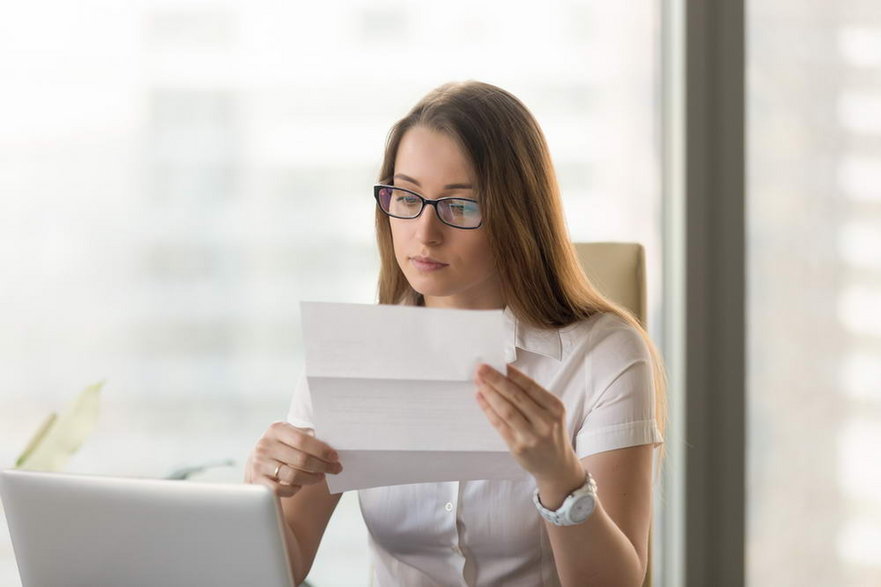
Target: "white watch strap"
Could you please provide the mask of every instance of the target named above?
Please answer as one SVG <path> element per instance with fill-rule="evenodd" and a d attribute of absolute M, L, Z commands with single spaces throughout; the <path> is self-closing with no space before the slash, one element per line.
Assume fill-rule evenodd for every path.
<path fill-rule="evenodd" d="M 540 501 L 538 488 L 535 489 L 533 495 L 533 501 L 536 507 L 543 518 L 555 525 L 562 526 L 577 525 L 585 520 L 574 521 L 570 518 L 569 513 L 577 499 L 584 495 L 589 495 L 596 499 L 597 484 L 589 472 L 586 472 L 586 479 L 583 485 L 568 495 L 557 510 L 550 510 L 544 507 Z"/>

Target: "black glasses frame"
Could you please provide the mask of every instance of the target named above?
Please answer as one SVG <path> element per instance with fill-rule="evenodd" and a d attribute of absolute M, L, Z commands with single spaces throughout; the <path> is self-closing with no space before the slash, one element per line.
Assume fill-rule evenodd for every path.
<path fill-rule="evenodd" d="M 388 216 L 401 219 L 414 219 L 420 217 L 424 210 L 426 205 L 434 206 L 437 218 L 443 223 L 454 228 L 465 230 L 473 230 L 481 227 L 483 223 L 483 219 L 482 214 L 480 222 L 477 226 L 471 227 L 464 227 L 453 224 L 443 219 L 438 208 L 438 204 L 446 200 L 461 200 L 474 203 L 480 206 L 479 202 L 473 199 L 452 196 L 440 198 L 435 200 L 429 199 L 414 191 L 398 186 L 383 184 L 376 184 L 374 187 L 374 197 L 380 210 Z M 422 204 L 418 213 L 414 216 L 400 216 L 392 214 L 383 208 L 380 198 L 380 191 L 384 188 L 389 188 L 406 192 L 419 198 Z"/>

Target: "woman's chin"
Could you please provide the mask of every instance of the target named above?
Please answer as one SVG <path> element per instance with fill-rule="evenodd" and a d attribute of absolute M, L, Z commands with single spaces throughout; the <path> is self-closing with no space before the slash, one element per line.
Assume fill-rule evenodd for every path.
<path fill-rule="evenodd" d="M 454 294 L 455 292 L 446 289 L 433 287 L 412 287 L 415 291 L 424 297 L 438 298 L 445 297 L 449 296 Z"/>
<path fill-rule="evenodd" d="M 425 297 L 443 297 L 455 294 L 455 289 L 447 285 L 438 283 L 434 280 L 416 277 L 415 279 L 408 277 L 408 281 L 413 290 Z"/>

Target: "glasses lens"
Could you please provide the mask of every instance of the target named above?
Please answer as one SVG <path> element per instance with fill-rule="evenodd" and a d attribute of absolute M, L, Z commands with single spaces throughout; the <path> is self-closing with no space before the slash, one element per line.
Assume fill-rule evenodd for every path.
<path fill-rule="evenodd" d="M 382 209 L 387 213 L 394 216 L 404 218 L 412 218 L 418 216 L 421 211 L 423 204 L 422 198 L 403 190 L 388 187 L 384 187 L 379 189 L 379 202 Z"/>
<path fill-rule="evenodd" d="M 473 228 L 480 225 L 482 218 L 480 208 L 478 203 L 472 200 L 454 198 L 441 200 L 438 205 L 438 211 L 444 221 L 455 226 L 465 228 Z"/>

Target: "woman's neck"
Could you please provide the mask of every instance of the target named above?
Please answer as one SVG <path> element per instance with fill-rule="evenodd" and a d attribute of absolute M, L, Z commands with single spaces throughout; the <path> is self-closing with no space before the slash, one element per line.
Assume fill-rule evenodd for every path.
<path fill-rule="evenodd" d="M 481 299 L 463 299 L 457 296 L 431 297 L 419 296 L 420 301 L 419 305 L 432 308 L 465 309 L 479 310 L 500 309 L 504 309 L 506 305 L 500 296 Z"/>

